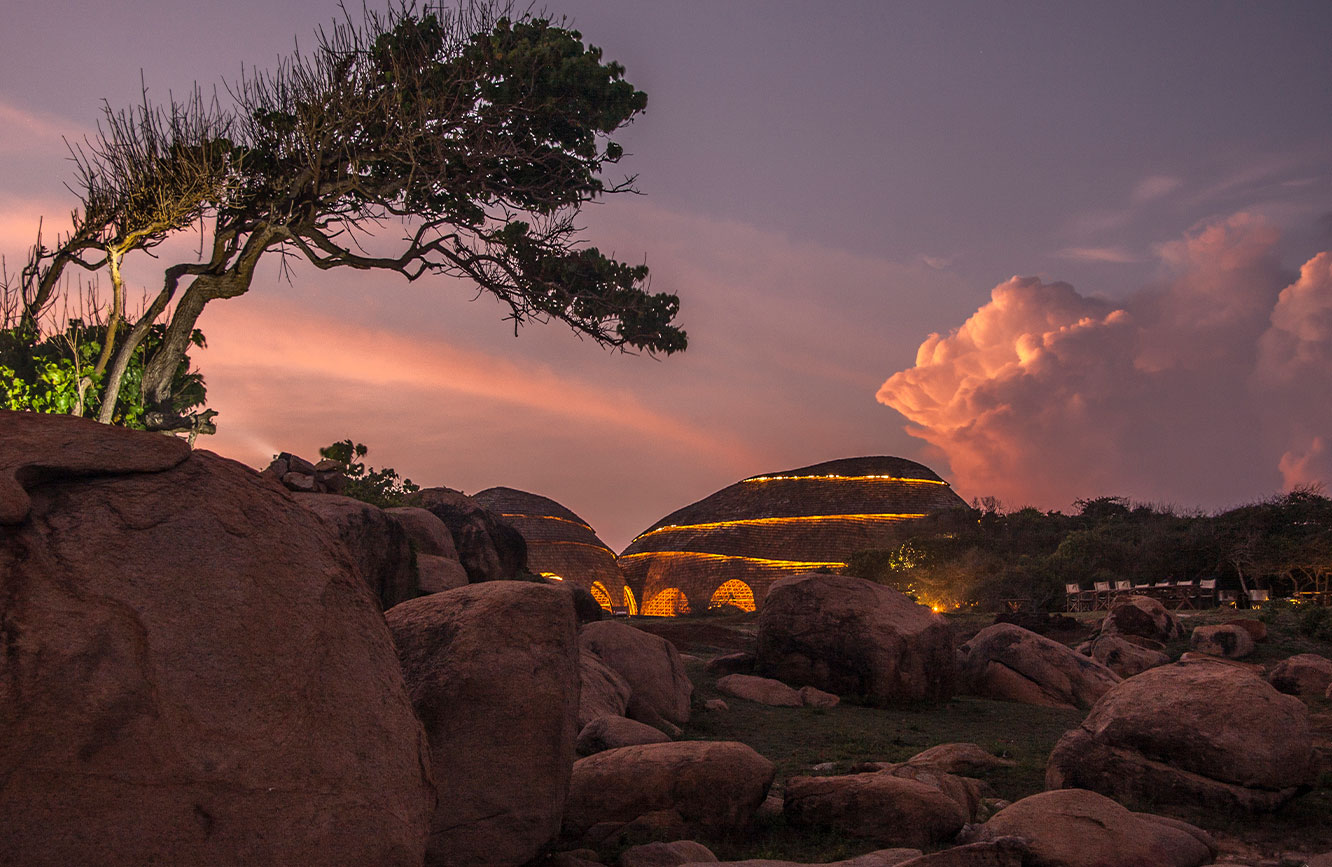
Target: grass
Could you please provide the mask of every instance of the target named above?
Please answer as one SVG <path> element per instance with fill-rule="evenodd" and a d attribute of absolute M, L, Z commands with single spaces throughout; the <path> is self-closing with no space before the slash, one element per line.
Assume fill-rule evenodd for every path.
<path fill-rule="evenodd" d="M 695 689 L 695 710 L 683 734 L 684 739 L 740 741 L 776 764 L 775 792 L 780 793 L 788 778 L 810 773 L 813 766 L 832 762 L 832 769 L 813 773 L 843 774 L 862 761 L 903 761 L 932 745 L 973 741 L 996 755 L 1015 760 L 1015 766 L 978 774 L 994 796 L 1011 802 L 1044 790 L 1044 767 L 1050 751 L 1064 732 L 1080 724 L 1084 713 L 960 696 L 942 704 L 878 710 L 844 701 L 832 709 L 769 707 L 723 695 L 715 688 L 716 677 L 704 669 L 705 658 L 754 647 L 755 615 L 714 615 L 665 619 L 635 618 L 635 624 L 671 639 L 682 652 L 700 658 L 685 665 Z M 1233 817 L 1165 807 L 1149 808 L 1191 822 L 1233 842 L 1273 855 L 1300 849 L 1314 852 L 1332 849 L 1332 768 L 1327 767 L 1316 788 L 1270 816 Z M 762 817 L 741 837 L 700 840 L 724 860 L 766 858 L 823 863 L 870 852 L 875 846 L 827 832 L 788 827 L 779 815 Z M 1212 610 L 1180 613 L 1187 634 L 1167 647 L 1173 657 L 1186 650 L 1191 627 L 1243 617 L 1260 618 L 1269 625 L 1269 637 L 1246 661 L 1269 666 L 1293 654 L 1311 652 L 1332 657 L 1332 630 L 1319 632 L 1321 621 L 1310 628 L 1311 614 L 1278 605 L 1260 611 Z M 1308 699 L 1316 736 L 1332 747 L 1332 699 Z M 973 613 L 955 618 L 959 644 L 993 619 Z M 1075 645 L 1105 612 L 1077 614 L 1082 629 L 1055 637 Z M 724 698 L 730 709 L 724 712 L 705 711 L 703 704 L 712 698 Z"/>

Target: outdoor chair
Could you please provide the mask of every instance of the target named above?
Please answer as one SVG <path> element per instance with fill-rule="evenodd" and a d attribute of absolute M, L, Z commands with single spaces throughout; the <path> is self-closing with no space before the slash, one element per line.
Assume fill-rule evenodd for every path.
<path fill-rule="evenodd" d="M 1108 608 L 1111 594 L 1110 584 L 1107 580 L 1102 582 L 1094 582 L 1094 607 L 1096 610 Z"/>
<path fill-rule="evenodd" d="M 1195 582 L 1191 580 L 1187 581 L 1178 581 L 1174 583 L 1172 593 L 1172 598 L 1175 610 L 1186 608 L 1194 608 L 1193 604 L 1195 597 Z"/>
<path fill-rule="evenodd" d="M 1090 610 L 1087 591 L 1084 591 L 1078 583 L 1066 583 L 1066 610 L 1070 612 L 1084 612 Z"/>
<path fill-rule="evenodd" d="M 1200 580 L 1194 593 L 1194 598 L 1200 605 L 1205 604 L 1209 607 L 1215 606 L 1217 602 L 1216 579 L 1208 579 Z"/>

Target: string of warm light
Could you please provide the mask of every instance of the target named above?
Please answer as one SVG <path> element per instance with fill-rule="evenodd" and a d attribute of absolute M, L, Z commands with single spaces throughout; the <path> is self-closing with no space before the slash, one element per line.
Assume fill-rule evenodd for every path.
<path fill-rule="evenodd" d="M 501 513 L 501 516 L 507 518 L 515 518 L 539 520 L 550 520 L 563 522 L 592 531 L 591 527 L 583 522 L 571 519 L 553 515 L 535 515 L 519 513 Z"/>
<path fill-rule="evenodd" d="M 602 546 L 591 543 L 566 540 L 545 540 L 537 539 L 527 541 L 528 547 L 533 547 L 551 545 L 568 545 L 585 547 L 598 551 L 608 553 L 613 557 L 615 555 L 609 549 Z"/>
<path fill-rule="evenodd" d="M 625 561 L 643 557 L 694 558 L 716 560 L 741 561 L 776 568 L 796 571 L 823 568 L 844 568 L 848 565 L 843 562 L 817 561 L 797 561 L 750 557 L 737 555 L 726 555 L 696 552 L 665 551 L 667 552 L 646 552 L 622 555 L 619 559 Z"/>
<path fill-rule="evenodd" d="M 752 477 L 742 480 L 742 483 L 801 480 L 842 480 L 865 481 L 888 481 L 909 483 L 942 485 L 947 486 L 946 481 L 886 475 L 862 475 L 856 476 L 829 474 L 827 475 L 801 475 L 767 476 Z"/>
<path fill-rule="evenodd" d="M 855 514 L 775 517 L 741 519 L 681 525 L 667 525 L 650 530 L 635 538 L 635 541 L 657 533 L 676 530 L 710 529 L 735 526 L 755 526 L 810 522 L 839 521 L 853 521 L 867 523 L 904 521 L 925 517 L 925 513 L 879 513 L 877 514 Z"/>

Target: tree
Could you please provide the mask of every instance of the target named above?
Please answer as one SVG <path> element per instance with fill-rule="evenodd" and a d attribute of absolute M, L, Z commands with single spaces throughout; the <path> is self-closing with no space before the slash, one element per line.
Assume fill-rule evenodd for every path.
<path fill-rule="evenodd" d="M 110 422 L 129 366 L 156 324 L 163 328 L 160 340 L 145 359 L 141 379 L 147 427 L 167 431 L 197 428 L 198 418 L 173 406 L 172 384 L 206 303 L 246 293 L 261 261 L 271 254 L 317 267 L 393 272 L 413 281 L 427 274 L 463 277 L 504 304 L 515 325 L 556 319 L 607 347 L 669 354 L 686 348 L 686 334 L 674 324 L 679 298 L 647 291 L 648 267 L 625 264 L 582 242 L 575 220 L 581 206 L 609 193 L 633 191 L 633 177 L 607 184 L 601 174 L 620 160 L 624 150 L 608 137 L 645 109 L 646 96 L 623 79 L 624 68 L 583 43 L 580 34 L 542 17 L 512 16 L 508 7 L 478 2 L 456 8 L 401 6 L 383 15 L 367 11 L 359 24 L 346 19 L 321 32 L 313 54 L 295 54 L 273 72 L 248 76 L 230 88 L 233 105 L 226 108 L 199 95 L 160 108 L 149 103 L 118 113 L 107 110 L 97 137 L 75 151 L 80 205 L 72 233 L 48 249 L 39 238 L 20 277 L 22 335 L 32 335 L 70 266 L 107 274 L 113 289 L 104 345 L 94 365 L 101 380 L 98 420 Z M 195 224 L 204 231 L 203 256 L 164 267 L 162 285 L 133 323 L 126 321 L 121 263 Z M 391 244 L 375 231 L 393 220 L 403 225 L 403 235 Z"/>

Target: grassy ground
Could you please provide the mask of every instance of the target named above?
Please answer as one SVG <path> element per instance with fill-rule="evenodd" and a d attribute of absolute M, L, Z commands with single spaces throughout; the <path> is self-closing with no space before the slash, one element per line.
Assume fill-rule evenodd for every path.
<path fill-rule="evenodd" d="M 1012 801 L 1044 790 L 1044 763 L 1058 738 L 1081 721 L 1083 713 L 959 696 L 942 705 L 877 710 L 844 702 L 833 709 L 774 708 L 720 695 L 703 662 L 719 654 L 754 648 L 756 615 L 696 616 L 669 619 L 635 618 L 634 624 L 670 639 L 684 653 L 698 658 L 685 664 L 695 688 L 695 711 L 683 736 L 688 739 L 733 740 L 746 743 L 778 766 L 774 791 L 780 793 L 787 778 L 810 773 L 812 766 L 832 762 L 833 768 L 815 773 L 844 773 L 861 761 L 901 761 L 935 744 L 970 741 L 1017 764 L 981 775 L 994 797 Z M 1278 857 L 1283 853 L 1332 851 L 1332 762 L 1328 762 L 1318 787 L 1272 815 L 1239 818 L 1157 807 L 1152 810 L 1187 820 L 1217 834 L 1225 852 L 1237 857 Z M 811 862 L 849 858 L 875 847 L 834 835 L 787 828 L 779 816 L 762 818 L 745 838 L 704 840 L 722 859 L 773 858 Z M 1309 614 L 1278 607 L 1265 612 L 1224 609 L 1181 613 L 1186 628 L 1242 617 L 1262 618 L 1268 624 L 1269 637 L 1247 661 L 1269 666 L 1295 653 L 1312 652 L 1332 657 L 1332 630 L 1308 629 Z M 1316 740 L 1332 759 L 1332 700 L 1309 699 Z M 1078 623 L 1052 636 L 1073 646 L 1086 638 L 1104 612 L 1076 614 Z M 953 619 L 959 643 L 993 621 L 988 615 L 966 614 Z M 720 696 L 729 704 L 728 712 L 704 711 L 703 702 Z M 1174 657 L 1188 649 L 1187 636 L 1168 647 Z"/>

